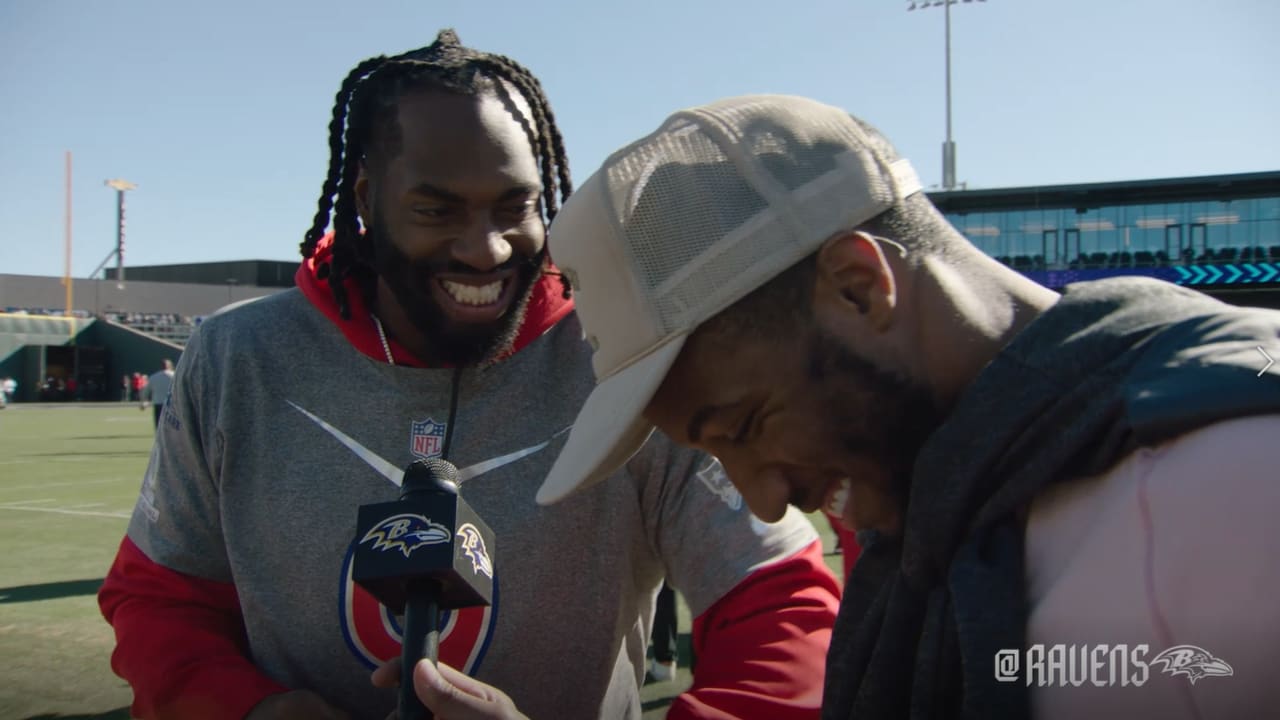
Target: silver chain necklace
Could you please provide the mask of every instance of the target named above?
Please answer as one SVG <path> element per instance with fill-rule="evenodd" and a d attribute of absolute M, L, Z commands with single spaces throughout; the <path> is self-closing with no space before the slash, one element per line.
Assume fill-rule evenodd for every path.
<path fill-rule="evenodd" d="M 369 313 L 376 327 L 381 344 L 383 350 L 388 364 L 395 366 L 396 363 L 393 357 L 384 328 L 379 318 L 373 313 Z"/>

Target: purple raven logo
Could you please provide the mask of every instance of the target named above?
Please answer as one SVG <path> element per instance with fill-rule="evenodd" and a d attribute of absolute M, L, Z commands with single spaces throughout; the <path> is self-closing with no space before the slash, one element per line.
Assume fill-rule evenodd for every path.
<path fill-rule="evenodd" d="M 457 530 L 457 535 L 461 542 L 461 546 L 473 565 L 473 572 L 484 575 L 492 579 L 493 575 L 492 563 L 485 547 L 483 539 L 478 529 L 472 523 L 465 523 Z"/>
<path fill-rule="evenodd" d="M 1165 663 L 1163 671 L 1175 676 L 1181 674 L 1185 674 L 1193 685 L 1200 679 L 1207 676 L 1233 676 L 1233 670 L 1231 666 L 1202 648 L 1191 645 L 1178 645 L 1166 649 L 1153 659 L 1151 663 Z"/>
<path fill-rule="evenodd" d="M 423 546 L 449 542 L 450 534 L 447 527 L 431 521 L 420 514 L 402 513 L 384 519 L 366 533 L 359 543 L 372 542 L 372 548 L 383 551 L 399 549 L 407 558 L 415 550 Z"/>

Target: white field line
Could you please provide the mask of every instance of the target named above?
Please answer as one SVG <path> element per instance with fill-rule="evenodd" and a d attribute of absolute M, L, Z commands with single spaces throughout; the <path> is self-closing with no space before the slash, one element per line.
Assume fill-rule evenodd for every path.
<path fill-rule="evenodd" d="M 69 455 L 65 456 L 48 457 L 39 462 L 62 463 L 92 463 L 101 462 L 100 458 L 90 455 L 80 456 Z M 146 453 L 140 453 L 140 456 L 146 457 Z"/>
<path fill-rule="evenodd" d="M 125 512 L 108 512 L 85 510 L 79 510 L 59 508 L 50 508 L 19 506 L 11 504 L 0 504 L 0 510 L 12 510 L 42 512 L 71 515 L 107 517 L 126 519 L 130 518 L 132 514 Z"/>
<path fill-rule="evenodd" d="M 0 491 L 10 490 L 31 489 L 39 489 L 55 487 L 72 487 L 84 485 L 100 484 L 131 481 L 140 483 L 140 479 L 134 478 L 111 478 L 105 479 L 38 484 L 15 486 L 0 486 Z"/>

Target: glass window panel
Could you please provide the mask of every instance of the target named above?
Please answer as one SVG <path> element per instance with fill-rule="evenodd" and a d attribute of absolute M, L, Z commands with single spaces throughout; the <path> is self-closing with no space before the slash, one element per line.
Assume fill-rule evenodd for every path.
<path fill-rule="evenodd" d="M 1035 251 L 1032 245 L 1033 241 L 1032 236 L 1024 232 L 1019 231 L 1016 235 L 1015 256 L 1025 256 L 1029 257 L 1034 255 Z M 1038 236 L 1034 239 L 1038 241 Z"/>
<path fill-rule="evenodd" d="M 1099 209 L 1098 216 L 1099 225 L 1097 231 L 1093 233 L 1098 250 L 1094 250 L 1090 252 L 1097 252 L 1106 247 L 1122 247 L 1131 248 L 1131 243 L 1128 234 L 1124 232 L 1123 212 L 1121 208 L 1110 206 Z"/>
<path fill-rule="evenodd" d="M 1080 247 L 1081 235 L 1080 229 L 1075 228 L 1070 228 L 1062 231 L 1062 254 L 1059 261 L 1065 264 L 1069 264 L 1079 261 L 1081 249 Z"/>
<path fill-rule="evenodd" d="M 984 213 L 983 226 L 989 229 L 992 234 L 989 240 L 989 244 L 992 254 L 997 255 L 1004 255 L 1005 253 L 1003 249 L 1006 243 L 1004 236 L 1004 230 L 1002 226 L 1002 213 L 998 212 Z"/>
<path fill-rule="evenodd" d="M 1129 206 L 1126 210 L 1126 225 L 1130 233 L 1130 245 L 1144 248 L 1152 252 L 1165 252 L 1168 257 L 1176 257 L 1179 249 L 1176 236 L 1170 249 L 1169 234 L 1165 229 L 1170 225 L 1177 225 L 1180 221 L 1163 204 L 1153 203 Z"/>
<path fill-rule="evenodd" d="M 1061 255 L 1059 250 L 1060 234 L 1058 230 L 1045 230 L 1042 234 L 1042 242 L 1037 254 L 1042 255 L 1045 263 L 1051 267 L 1061 260 Z"/>
<path fill-rule="evenodd" d="M 1195 216 L 1193 212 L 1193 203 L 1187 202 L 1179 202 L 1177 203 L 1169 203 L 1164 206 L 1167 212 L 1172 216 L 1177 218 L 1179 223 L 1191 224 L 1196 222 Z"/>
<path fill-rule="evenodd" d="M 1233 200 L 1232 207 L 1240 216 L 1240 223 L 1237 229 L 1241 235 L 1239 241 L 1251 254 L 1253 248 L 1259 244 L 1258 204 L 1255 199 Z M 1261 259 L 1250 257 L 1250 259 Z"/>
<path fill-rule="evenodd" d="M 1229 203 L 1217 201 L 1205 201 L 1197 204 L 1195 221 L 1204 223 L 1207 229 L 1207 241 L 1210 247 L 1217 251 L 1232 248 L 1238 248 L 1233 241 L 1235 226 L 1238 222 L 1238 215 L 1231 210 Z"/>
<path fill-rule="evenodd" d="M 1229 228 L 1231 245 L 1243 251 L 1251 249 L 1256 243 L 1256 224 L 1252 217 L 1253 205 L 1245 201 L 1233 201 L 1228 204 L 1229 212 L 1236 217 L 1236 223 Z"/>
<path fill-rule="evenodd" d="M 1154 253 L 1161 252 L 1167 252 L 1165 241 L 1165 232 L 1163 228 L 1140 227 L 1126 226 L 1125 231 L 1129 234 L 1130 246 Z"/>
<path fill-rule="evenodd" d="M 1256 200 L 1255 228 L 1256 245 L 1268 248 L 1280 248 L 1280 198 L 1264 198 Z"/>
<path fill-rule="evenodd" d="M 1266 220 L 1280 220 L 1280 198 L 1263 198 L 1257 200 L 1256 218 Z"/>
<path fill-rule="evenodd" d="M 1011 228 L 1009 220 L 1010 214 L 1009 212 L 996 213 L 993 217 L 993 224 L 999 229 L 1000 235 L 1000 255 L 1008 257 L 1014 254 L 1011 244 Z"/>
<path fill-rule="evenodd" d="M 1137 217 L 1141 215 L 1133 206 L 1116 206 L 1107 208 L 1103 215 L 1112 221 L 1115 227 L 1115 240 L 1119 243 L 1137 249 L 1144 249 L 1144 236 L 1134 224 Z M 1148 248 L 1152 253 L 1155 249 Z"/>
<path fill-rule="evenodd" d="M 1085 228 L 1079 230 L 1078 237 L 1078 249 L 1080 254 L 1087 257 L 1090 254 L 1098 251 L 1099 239 L 1099 233 Z"/>
<path fill-rule="evenodd" d="M 1026 250 L 1024 247 L 1024 239 L 1021 227 L 1022 221 L 1025 214 L 1023 211 L 1012 211 L 1007 213 L 1004 219 L 1004 230 L 1009 236 L 1009 247 L 1008 254 L 1015 257 L 1026 254 Z"/>
<path fill-rule="evenodd" d="M 1164 229 L 1164 236 L 1166 253 L 1172 261 L 1181 262 L 1188 261 L 1190 250 L 1187 242 L 1186 225 L 1179 223 L 1167 225 Z"/>
<path fill-rule="evenodd" d="M 1216 252 L 1230 247 L 1230 240 L 1229 227 L 1222 224 L 1206 224 L 1206 246 Z"/>
<path fill-rule="evenodd" d="M 1192 222 L 1186 225 L 1187 233 L 1183 247 L 1191 252 L 1196 261 L 1201 261 L 1207 259 L 1207 251 L 1211 249 L 1207 244 L 1207 226 L 1201 223 Z"/>

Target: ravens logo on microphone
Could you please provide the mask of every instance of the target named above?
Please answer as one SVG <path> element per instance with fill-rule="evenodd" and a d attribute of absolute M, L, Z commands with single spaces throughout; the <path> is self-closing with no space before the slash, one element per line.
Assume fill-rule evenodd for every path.
<path fill-rule="evenodd" d="M 416 549 L 423 546 L 448 542 L 450 535 L 449 529 L 442 525 L 431 521 L 423 515 L 403 513 L 384 519 L 366 533 L 360 541 L 361 544 L 372 541 L 372 547 L 377 550 L 400 550 L 407 558 Z"/>
<path fill-rule="evenodd" d="M 458 530 L 458 536 L 461 541 L 461 546 L 472 563 L 474 572 L 493 578 L 492 563 L 479 530 L 472 523 L 464 523 Z"/>

